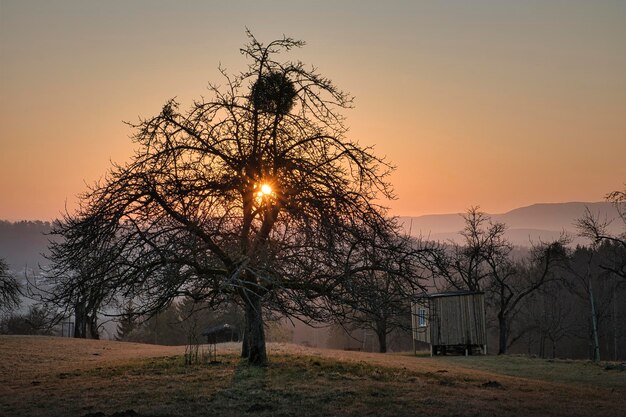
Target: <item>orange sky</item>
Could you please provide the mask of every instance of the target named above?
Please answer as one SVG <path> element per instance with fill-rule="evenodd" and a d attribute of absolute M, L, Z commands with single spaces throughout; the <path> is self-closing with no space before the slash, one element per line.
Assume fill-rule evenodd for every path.
<path fill-rule="evenodd" d="M 398 168 L 392 179 L 399 199 L 389 203 L 393 214 L 412 215 L 462 211 L 472 204 L 494 213 L 537 202 L 597 201 L 626 181 L 626 1 L 474 1 L 470 2 L 352 1 L 335 2 L 253 1 L 113 1 L 105 2 L 0 0 L 0 219 L 53 219 L 67 206 L 75 207 L 77 195 L 106 172 L 111 160 L 122 162 L 133 152 L 129 128 L 121 122 L 156 114 L 167 99 L 175 96 L 185 104 L 204 93 L 208 81 L 219 81 L 216 69 L 219 63 L 233 71 L 244 69 L 245 61 L 237 49 L 245 42 L 244 27 L 250 28 L 260 40 L 271 40 L 285 34 L 305 40 L 309 45 L 290 56 L 316 65 L 322 73 L 356 96 L 356 109 L 347 112 L 350 136 L 386 155 Z"/>

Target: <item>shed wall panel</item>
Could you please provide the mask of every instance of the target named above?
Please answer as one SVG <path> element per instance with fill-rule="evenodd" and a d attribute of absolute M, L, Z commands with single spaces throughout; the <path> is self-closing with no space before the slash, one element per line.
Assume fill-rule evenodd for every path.
<path fill-rule="evenodd" d="M 486 345 L 486 329 L 484 307 L 484 294 L 477 293 L 426 298 L 414 303 L 412 308 L 413 318 L 414 340 L 429 343 L 440 346 L 447 345 Z M 418 323 L 418 307 L 427 305 L 427 326 L 419 328 Z"/>

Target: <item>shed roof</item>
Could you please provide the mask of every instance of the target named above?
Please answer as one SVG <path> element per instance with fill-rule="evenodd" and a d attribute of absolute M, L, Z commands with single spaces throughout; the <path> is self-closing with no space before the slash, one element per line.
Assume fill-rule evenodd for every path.
<path fill-rule="evenodd" d="M 202 336 L 209 336 L 223 332 L 229 330 L 231 330 L 235 331 L 236 329 L 235 327 L 229 324 L 222 324 L 220 325 L 212 326 L 207 328 L 202 334 Z"/>

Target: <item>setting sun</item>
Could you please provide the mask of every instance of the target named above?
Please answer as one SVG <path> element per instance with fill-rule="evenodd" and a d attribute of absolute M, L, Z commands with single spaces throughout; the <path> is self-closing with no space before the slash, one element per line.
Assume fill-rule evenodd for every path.
<path fill-rule="evenodd" d="M 270 185 L 266 184 L 263 184 L 261 187 L 261 193 L 264 195 L 268 195 L 272 193 L 272 189 Z"/>

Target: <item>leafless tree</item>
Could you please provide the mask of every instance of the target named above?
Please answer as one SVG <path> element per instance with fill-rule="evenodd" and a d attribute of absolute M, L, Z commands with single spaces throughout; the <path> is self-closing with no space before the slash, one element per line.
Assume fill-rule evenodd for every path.
<path fill-rule="evenodd" d="M 503 239 L 505 225 L 501 223 L 492 223 L 489 217 L 477 207 L 470 207 L 463 217 L 465 222 L 464 229 L 460 232 L 463 242 L 459 243 L 450 242 L 446 245 L 441 245 L 433 248 L 432 255 L 428 261 L 428 267 L 434 275 L 442 279 L 445 287 L 460 290 L 483 291 L 490 274 L 490 269 L 485 259 L 486 252 L 490 252 L 494 256 L 500 253 L 500 258 L 504 260 L 510 251 L 510 244 Z"/>
<path fill-rule="evenodd" d="M 380 353 L 387 352 L 387 336 L 395 330 L 409 331 L 411 327 L 410 314 L 410 299 L 416 293 L 424 291 L 420 271 L 424 258 L 429 256 L 431 247 L 427 243 L 415 241 L 409 237 L 401 236 L 385 239 L 380 236 L 371 236 L 370 245 L 364 247 L 360 257 L 365 260 L 365 268 L 353 277 L 349 295 L 345 298 L 343 306 L 346 309 L 335 315 L 335 319 L 343 325 L 371 330 L 376 334 Z"/>
<path fill-rule="evenodd" d="M 7 312 L 18 306 L 20 303 L 20 286 L 16 280 L 9 272 L 8 266 L 4 260 L 5 259 L 0 258 L 0 312 Z"/>
<path fill-rule="evenodd" d="M 538 355 L 543 358 L 548 356 L 548 348 L 551 348 L 551 357 L 556 358 L 559 343 L 566 337 L 576 335 L 576 328 L 573 318 L 574 312 L 574 304 L 570 298 L 562 280 L 553 280 L 531 295 L 523 303 L 520 321 L 523 330 L 518 333 L 527 336 L 529 341 L 529 354 L 531 350 L 530 345 L 536 335 L 538 344 Z"/>
<path fill-rule="evenodd" d="M 91 268 L 101 271 L 84 281 L 77 273 L 63 296 L 84 282 L 101 284 L 106 295 L 135 299 L 144 312 L 157 311 L 177 297 L 186 296 L 213 306 L 234 300 L 244 307 L 246 323 L 242 353 L 251 364 L 263 365 L 267 361 L 263 324 L 263 309 L 269 309 L 287 315 L 322 318 L 351 293 L 356 275 L 371 268 L 361 256 L 370 236 L 392 236 L 394 224 L 387 219 L 385 210 L 374 202 L 394 197 L 386 178 L 392 166 L 355 141 L 348 140 L 341 110 L 351 106 L 351 97 L 337 88 L 331 81 L 300 62 L 278 62 L 278 54 L 303 46 L 303 42 L 286 37 L 264 45 L 248 33 L 249 42 L 240 52 L 251 61 L 247 70 L 232 77 L 223 70 L 224 86 L 210 85 L 210 97 L 194 103 L 188 111 L 180 111 L 176 100 L 167 101 L 160 114 L 133 125 L 137 152 L 129 164 L 114 166 L 106 178 L 82 196 L 81 209 L 62 220 L 54 232 L 64 238 L 55 255 L 55 267 L 76 264 L 85 257 L 96 262 Z"/>
<path fill-rule="evenodd" d="M 615 319 L 616 310 L 613 301 L 619 289 L 623 284 L 622 280 L 617 281 L 614 274 L 603 267 L 607 259 L 611 257 L 614 244 L 609 241 L 604 241 L 599 244 L 588 247 L 577 247 L 569 256 L 565 269 L 569 276 L 567 282 L 570 291 L 586 304 L 586 323 L 585 327 L 589 329 L 587 338 L 592 348 L 591 358 L 595 361 L 599 361 L 601 353 L 600 339 L 602 322 L 610 318 Z M 617 329 L 614 329 L 613 338 L 617 337 Z"/>
<path fill-rule="evenodd" d="M 513 260 L 509 252 L 491 252 L 487 250 L 485 254 L 485 261 L 489 267 L 490 275 L 489 282 L 486 288 L 488 302 L 495 308 L 497 316 L 499 337 L 499 354 L 504 354 L 515 340 L 523 336 L 524 330 L 520 331 L 515 335 L 511 333 L 512 324 L 519 312 L 522 302 L 528 297 L 539 290 L 547 283 L 558 279 L 557 270 L 559 265 L 563 264 L 565 257 L 565 251 L 562 240 L 548 244 L 542 244 L 534 246 L 528 259 Z M 489 247 L 498 248 L 497 244 Z"/>
<path fill-rule="evenodd" d="M 105 312 L 107 306 L 117 301 L 113 279 L 117 273 L 113 257 L 115 253 L 112 246 L 100 247 L 89 236 L 89 231 L 93 230 L 95 219 L 88 220 L 67 215 L 62 221 L 57 221 L 52 224 L 51 235 L 60 237 L 64 239 L 51 239 L 47 258 L 51 261 L 50 265 L 44 268 L 44 277 L 39 283 L 29 282 L 29 296 L 56 312 L 53 316 L 52 325 L 73 316 L 74 320 L 74 337 L 98 339 L 102 324 L 98 320 Z"/>
<path fill-rule="evenodd" d="M 599 215 L 593 213 L 587 208 L 584 215 L 576 221 L 576 225 L 579 231 L 580 235 L 588 238 L 596 244 L 603 242 L 610 242 L 612 245 L 613 255 L 603 262 L 600 267 L 626 280 L 626 188 L 622 191 L 615 191 L 610 193 L 606 196 L 606 200 L 614 205 L 618 214 L 618 218 L 611 220 L 605 219 L 601 219 Z M 619 222 L 623 229 L 621 233 L 615 234 L 608 232 L 608 226 L 612 221 Z"/>

